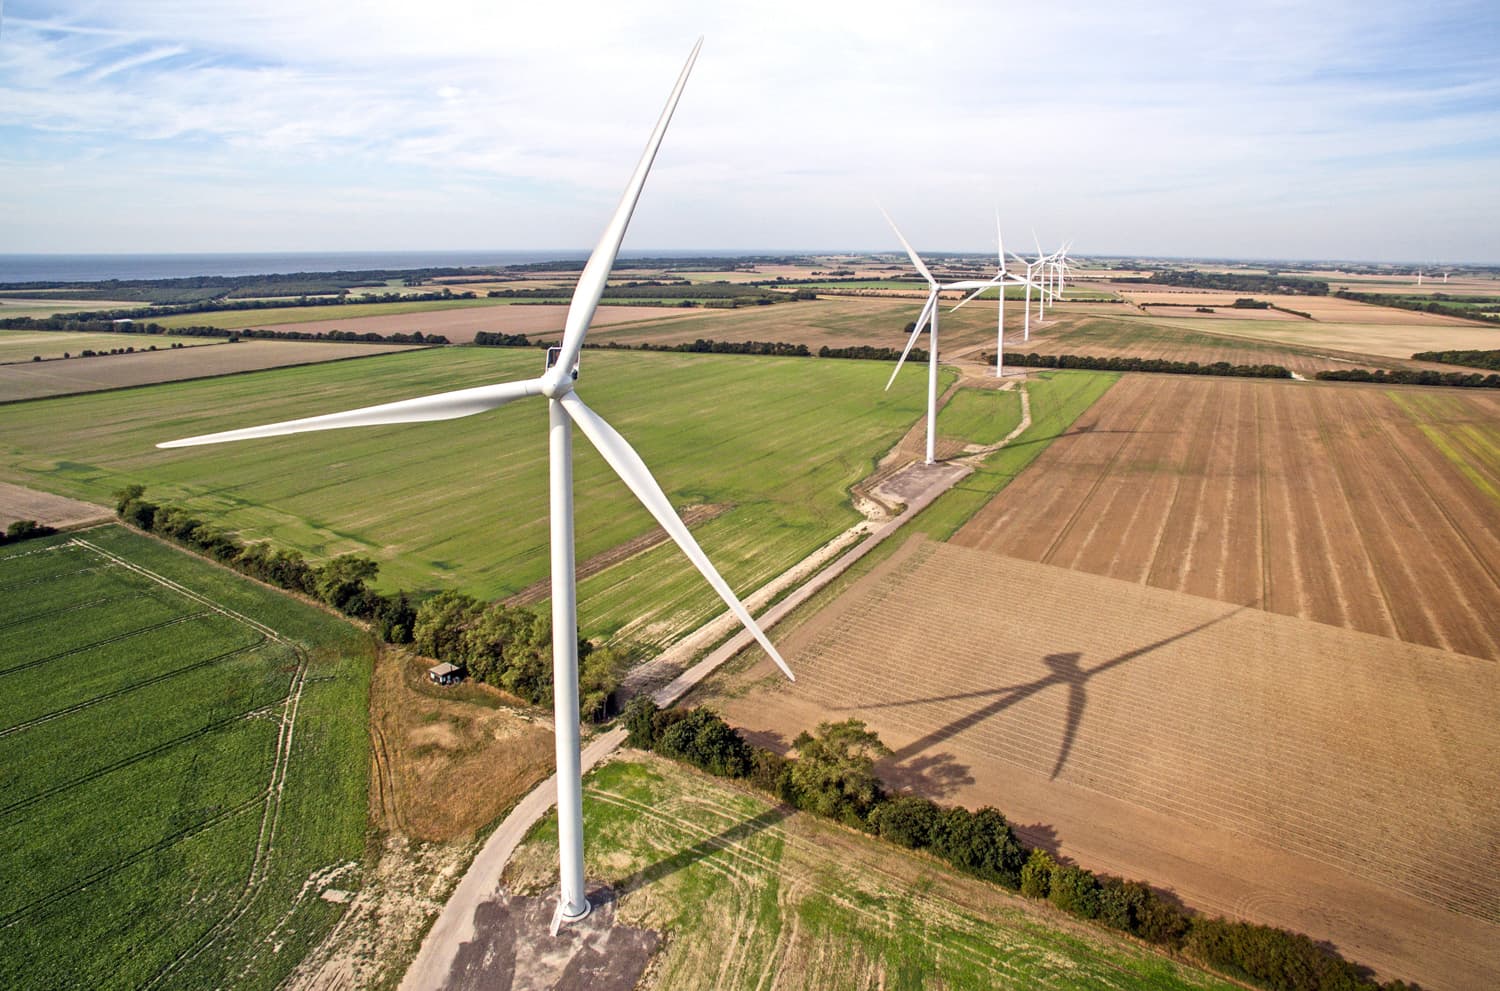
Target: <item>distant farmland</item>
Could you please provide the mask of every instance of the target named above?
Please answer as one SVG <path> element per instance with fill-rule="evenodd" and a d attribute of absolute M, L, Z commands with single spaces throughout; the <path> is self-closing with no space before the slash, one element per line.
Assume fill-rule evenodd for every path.
<path fill-rule="evenodd" d="M 213 522 L 321 557 L 348 551 L 370 552 L 382 563 L 382 588 L 460 588 L 492 598 L 515 593 L 547 575 L 545 406 L 519 403 L 490 414 L 442 423 L 332 433 L 177 451 L 155 450 L 159 440 L 369 404 L 376 397 L 393 399 L 537 374 L 541 356 L 528 349 L 439 349 L 107 394 L 20 404 L 6 410 L 13 455 L 0 470 L 3 479 L 104 503 L 123 483 L 143 482 L 152 498 L 186 505 Z M 885 393 L 886 363 L 589 351 L 582 360 L 589 401 L 636 446 L 675 503 L 729 505 L 729 509 L 695 532 L 731 584 L 743 591 L 757 587 L 860 519 L 849 503 L 848 490 L 919 416 L 925 397 L 916 378 Z M 722 607 L 675 547 L 663 545 L 582 583 L 580 611 L 588 633 L 609 635 L 633 623 L 627 635 L 654 643 L 695 627 Z M 579 561 L 647 533 L 653 524 L 581 437 L 576 444 Z"/>
<path fill-rule="evenodd" d="M 75 336 L 109 338 L 108 347 L 136 347 L 135 354 L 78 357 L 62 360 L 0 365 L 0 401 L 24 400 L 122 388 L 373 355 L 408 349 L 405 345 L 257 340 L 228 343 L 216 338 L 187 338 L 196 344 L 213 346 L 172 349 L 168 343 L 179 338 L 121 334 Z M 54 347 L 68 347 L 72 333 L 49 331 L 45 336 L 58 339 Z M 159 351 L 144 350 L 160 340 Z"/>
<path fill-rule="evenodd" d="M 0 630 L 6 640 L 0 682 L 0 845 L 6 852 L 6 883 L 0 891 L 0 983 L 7 987 L 137 987 L 162 978 L 177 986 L 273 987 L 338 918 L 342 908 L 319 897 L 326 890 L 359 887 L 367 805 L 366 702 L 370 656 L 365 638 L 341 621 L 122 528 L 106 527 L 0 549 Z"/>

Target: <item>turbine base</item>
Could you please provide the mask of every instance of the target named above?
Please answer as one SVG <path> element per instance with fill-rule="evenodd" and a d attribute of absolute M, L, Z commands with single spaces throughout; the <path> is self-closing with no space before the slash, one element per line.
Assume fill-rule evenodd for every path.
<path fill-rule="evenodd" d="M 556 936 L 560 930 L 562 926 L 578 922 L 586 918 L 592 913 L 593 905 L 585 895 L 581 908 L 568 906 L 564 900 L 560 899 L 551 924 L 551 935 Z"/>

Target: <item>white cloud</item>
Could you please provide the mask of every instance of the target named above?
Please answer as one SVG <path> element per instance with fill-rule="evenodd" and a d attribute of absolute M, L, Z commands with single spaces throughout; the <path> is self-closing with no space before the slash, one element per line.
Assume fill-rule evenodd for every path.
<path fill-rule="evenodd" d="M 630 244 L 645 247 L 889 247 L 872 199 L 881 197 L 925 247 L 983 247 L 996 201 L 1017 229 L 1077 238 L 1079 249 L 1230 254 L 1368 253 L 1362 216 L 1400 216 L 1405 227 L 1380 243 L 1449 238 L 1453 255 L 1494 257 L 1495 167 L 1500 156 L 1500 66 L 1472 22 L 1496 19 L 1482 8 L 1265 3 L 1040 8 L 1027 4 L 768 3 L 713 7 L 686 4 L 319 3 L 162 0 L 8 4 L 0 48 L 0 190 L 0 251 L 194 249 L 555 247 L 591 245 L 695 35 L 707 34 L 705 48 L 632 229 Z M 1424 211 L 1389 211 L 1395 198 L 1423 203 Z"/>

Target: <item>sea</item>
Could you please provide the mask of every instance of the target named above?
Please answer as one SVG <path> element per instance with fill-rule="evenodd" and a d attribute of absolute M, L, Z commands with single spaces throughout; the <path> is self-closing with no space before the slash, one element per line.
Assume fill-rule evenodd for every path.
<path fill-rule="evenodd" d="M 571 250 L 529 251 L 518 250 L 306 252 L 270 253 L 126 254 L 0 254 L 0 283 L 42 283 L 91 282 L 110 280 L 152 280 L 200 276 L 241 276 L 306 272 L 328 272 L 384 269 L 399 270 L 438 267 L 485 267 L 585 259 L 587 249 Z M 728 257 L 775 254 L 786 252 L 701 250 L 622 251 L 621 257 Z"/>

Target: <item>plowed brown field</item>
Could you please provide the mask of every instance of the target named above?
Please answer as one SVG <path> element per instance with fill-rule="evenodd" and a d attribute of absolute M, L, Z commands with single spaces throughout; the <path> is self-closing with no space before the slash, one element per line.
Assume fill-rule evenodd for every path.
<path fill-rule="evenodd" d="M 1396 399 L 1422 392 L 1349 385 L 1127 375 L 1047 449 L 1035 465 L 974 517 L 953 539 L 964 546 L 1240 604 L 1493 660 L 1500 658 L 1500 499 L 1465 455 L 1447 456 L 1427 433 L 1454 419 L 1474 442 L 1500 448 L 1500 418 L 1494 398 L 1442 389 L 1445 413 Z"/>
<path fill-rule="evenodd" d="M 1309 379 L 1321 370 L 1357 367 L 1428 369 L 1452 372 L 1455 367 L 1409 360 L 1416 347 L 1397 348 L 1394 353 L 1385 341 L 1376 347 L 1361 348 L 1365 337 L 1278 311 L 1238 311 L 1222 308 L 1212 315 L 1195 314 L 1191 307 L 1156 307 L 1144 313 L 1122 304 L 1066 304 L 1050 312 L 1044 324 L 1033 324 L 1030 342 L 1022 341 L 1011 303 L 1007 311 L 1007 353 L 1019 354 L 1114 356 L 1210 363 L 1222 361 L 1237 365 L 1277 364 Z M 992 308 L 990 338 L 983 343 L 987 353 L 994 350 Z"/>
<path fill-rule="evenodd" d="M 1389 975 L 1418 980 L 1428 988 L 1490 988 L 1500 983 L 1500 801 L 1492 773 L 1500 735 L 1492 710 L 1500 692 L 1500 666 L 1487 661 L 1280 615 L 961 547 L 913 542 L 787 638 L 782 646 L 799 679 L 764 693 L 721 682 L 714 703 L 759 740 L 784 741 L 821 719 L 864 718 L 896 752 L 884 768 L 890 778 L 975 806 L 994 803 L 1034 841 L 1053 846 L 1091 868 L 1149 878 L 1200 908 L 1302 931 Z M 1233 456 L 1236 444 L 1226 439 L 1203 457 Z M 755 683 L 772 674 L 764 663 L 739 678 Z M 1209 535 L 1217 532 L 1209 517 L 1187 512 Z"/>

